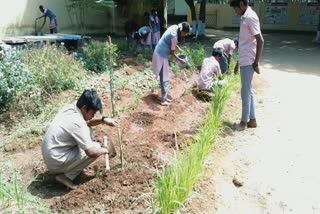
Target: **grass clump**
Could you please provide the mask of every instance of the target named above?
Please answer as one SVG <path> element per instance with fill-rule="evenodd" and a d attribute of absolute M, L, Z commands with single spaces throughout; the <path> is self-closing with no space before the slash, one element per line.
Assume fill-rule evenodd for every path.
<path fill-rule="evenodd" d="M 29 185 L 23 185 L 20 181 L 17 175 L 16 171 L 13 171 L 12 176 L 6 179 L 0 171 L 0 208 L 2 213 L 50 213 L 50 210 L 28 192 L 27 189 Z"/>
<path fill-rule="evenodd" d="M 205 54 L 206 54 L 204 46 L 201 45 L 193 48 L 185 47 L 183 48 L 184 52 L 188 59 L 188 65 L 192 70 L 196 69 L 201 66 L 204 58 L 205 58 Z"/>
<path fill-rule="evenodd" d="M 236 76 L 225 77 L 229 80 L 227 85 L 223 87 L 217 85 L 214 89 L 214 93 L 212 102 L 206 118 L 203 123 L 203 125 L 199 128 L 195 139 L 195 143 L 191 145 L 182 153 L 177 151 L 176 157 L 171 165 L 167 166 L 163 173 L 158 176 L 158 182 L 156 190 L 157 198 L 157 208 L 160 213 L 174 213 L 184 202 L 200 177 L 201 172 L 203 169 L 204 163 L 213 146 L 216 139 L 219 133 L 222 119 L 221 118 L 224 107 L 233 90 L 239 82 L 239 78 Z"/>

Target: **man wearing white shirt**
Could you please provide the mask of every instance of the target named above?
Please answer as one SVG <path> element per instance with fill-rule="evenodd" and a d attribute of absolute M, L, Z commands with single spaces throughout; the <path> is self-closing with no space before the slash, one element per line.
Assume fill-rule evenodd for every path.
<path fill-rule="evenodd" d="M 80 174 L 82 170 L 95 160 L 101 155 L 109 153 L 109 149 L 101 147 L 99 143 L 91 141 L 91 127 L 103 124 L 107 124 L 111 126 L 116 126 L 117 124 L 114 120 L 102 117 L 95 119 L 94 117 L 97 111 L 102 112 L 102 106 L 101 101 L 96 92 L 92 88 L 84 91 L 78 100 L 76 105 L 67 105 L 61 110 L 60 110 L 51 123 L 49 128 L 42 143 L 42 153 L 44 161 L 50 174 L 54 174 L 57 181 L 72 189 L 76 189 L 72 181 Z M 116 154 L 111 154 L 112 156 Z"/>
<path fill-rule="evenodd" d="M 237 15 L 241 16 L 240 24 L 239 43 L 239 60 L 237 64 L 236 70 L 240 64 L 241 86 L 242 112 L 242 116 L 241 121 L 239 125 L 239 129 L 243 130 L 248 127 L 251 128 L 256 128 L 257 126 L 256 118 L 255 113 L 255 106 L 254 95 L 252 85 L 252 81 L 254 72 L 260 73 L 259 63 L 260 57 L 262 53 L 264 42 L 261 32 L 259 19 L 257 15 L 248 5 L 248 0 L 231 0 L 230 5 L 234 10 Z"/>

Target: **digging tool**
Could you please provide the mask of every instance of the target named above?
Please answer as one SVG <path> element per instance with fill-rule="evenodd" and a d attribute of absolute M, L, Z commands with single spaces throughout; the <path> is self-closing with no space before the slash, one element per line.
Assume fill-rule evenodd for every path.
<path fill-rule="evenodd" d="M 105 157 L 106 171 L 109 171 L 110 169 L 109 157 L 109 153 L 107 153 L 106 152 Z M 109 142 L 106 136 L 104 138 L 104 147 L 108 148 L 109 144 Z"/>
<path fill-rule="evenodd" d="M 108 140 L 108 137 L 106 136 L 104 136 L 104 141 L 103 143 L 105 148 L 107 148 L 108 152 L 105 156 L 106 170 L 107 171 L 111 170 L 110 169 L 110 165 L 109 161 L 111 157 L 112 158 L 116 156 L 116 151 L 112 142 Z"/>

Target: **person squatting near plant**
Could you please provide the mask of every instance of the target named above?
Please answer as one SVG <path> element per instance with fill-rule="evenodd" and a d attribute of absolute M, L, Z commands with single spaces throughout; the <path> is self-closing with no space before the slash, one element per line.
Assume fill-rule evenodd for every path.
<path fill-rule="evenodd" d="M 259 61 L 262 53 L 264 42 L 263 37 L 261 33 L 259 19 L 257 15 L 251 8 L 248 4 L 248 0 L 231 0 L 230 5 L 234 10 L 237 15 L 241 16 L 240 24 L 239 43 L 239 59 L 236 68 L 236 72 L 240 64 L 241 88 L 242 110 L 242 114 L 241 121 L 237 128 L 240 130 L 243 130 L 247 127 L 252 128 L 256 128 L 257 126 L 255 111 L 255 103 L 253 90 L 252 83 L 254 72 L 260 74 Z"/>
<path fill-rule="evenodd" d="M 223 80 L 219 80 L 218 78 L 222 75 L 220 67 L 219 62 L 223 54 L 223 52 L 221 48 L 214 48 L 212 52 L 212 56 L 204 59 L 201 68 L 200 76 L 198 81 L 197 84 L 198 89 L 204 91 L 211 91 L 213 86 L 216 85 L 225 85 L 227 81 Z"/>
<path fill-rule="evenodd" d="M 102 114 L 102 103 L 95 90 L 91 89 L 86 89 L 79 98 L 76 105 L 68 105 L 59 111 L 51 123 L 42 143 L 42 153 L 44 161 L 50 174 L 54 174 L 57 181 L 72 189 L 76 188 L 72 181 L 82 172 L 81 171 L 101 155 L 109 153 L 108 148 L 101 147 L 99 143 L 91 141 L 91 127 L 102 124 L 106 124 L 112 126 L 117 126 L 117 122 L 112 119 L 103 117 L 101 118 L 93 118 L 98 110 Z M 114 153 L 109 155 L 114 158 L 115 154 Z"/>
<path fill-rule="evenodd" d="M 173 25 L 168 28 L 162 36 L 155 49 L 153 54 L 152 63 L 152 69 L 155 75 L 160 76 L 161 96 L 161 100 L 160 104 L 163 106 L 168 106 L 171 100 L 167 98 L 169 89 L 169 78 L 170 80 L 169 69 L 170 69 L 168 57 L 171 55 L 182 64 L 186 64 L 186 61 L 178 57 L 175 52 L 177 48 L 182 53 L 182 49 L 178 46 L 178 42 L 181 38 L 186 36 L 190 33 L 191 29 L 190 25 L 186 22 L 182 22 L 177 25 Z"/>
<path fill-rule="evenodd" d="M 150 27 L 148 26 L 144 26 L 140 28 L 139 29 L 139 30 L 135 32 L 133 37 L 136 42 L 137 48 L 140 44 L 144 47 L 149 46 L 151 50 L 152 48 L 152 40 L 151 42 L 152 35 L 152 31 Z"/>
<path fill-rule="evenodd" d="M 46 21 L 47 16 L 49 19 L 49 26 L 50 32 L 51 34 L 58 33 L 57 26 L 58 26 L 57 22 L 57 18 L 55 14 L 50 10 L 46 8 L 42 5 L 39 6 L 40 11 L 45 15 L 43 15 L 35 19 L 38 20 L 42 18 L 44 18 L 44 21 L 41 27 L 41 29 L 42 29 Z"/>
<path fill-rule="evenodd" d="M 152 41 L 153 49 L 156 46 L 160 39 L 160 20 L 155 9 L 152 9 L 151 11 L 151 15 L 149 17 L 149 24 L 152 30 Z"/>
<path fill-rule="evenodd" d="M 219 61 L 221 72 L 223 74 L 227 71 L 230 64 L 231 58 L 233 54 L 235 49 L 238 48 L 238 40 L 233 40 L 226 38 L 227 39 L 218 40 L 218 41 L 214 43 L 213 48 L 220 48 L 224 51 L 223 52 L 222 56 Z"/>

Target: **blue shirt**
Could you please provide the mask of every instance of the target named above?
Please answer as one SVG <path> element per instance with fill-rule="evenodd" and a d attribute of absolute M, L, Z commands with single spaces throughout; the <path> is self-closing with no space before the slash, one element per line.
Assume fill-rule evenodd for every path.
<path fill-rule="evenodd" d="M 51 20 L 56 18 L 56 16 L 51 10 L 47 9 L 46 8 L 46 12 L 44 13 L 48 18 L 49 16 L 50 21 Z"/>
<path fill-rule="evenodd" d="M 149 18 L 149 25 L 152 26 L 152 31 L 153 33 L 161 31 L 160 30 L 160 21 L 158 16 L 154 16 L 150 15 Z"/>
<path fill-rule="evenodd" d="M 168 58 L 170 54 L 171 48 L 171 39 L 175 37 L 178 38 L 178 25 L 173 25 L 168 28 L 163 35 L 156 46 L 155 51 L 161 56 L 165 58 Z"/>
<path fill-rule="evenodd" d="M 138 31 L 139 35 L 142 37 L 146 34 L 150 32 L 151 32 L 151 28 L 147 26 L 145 26 L 141 27 Z"/>

